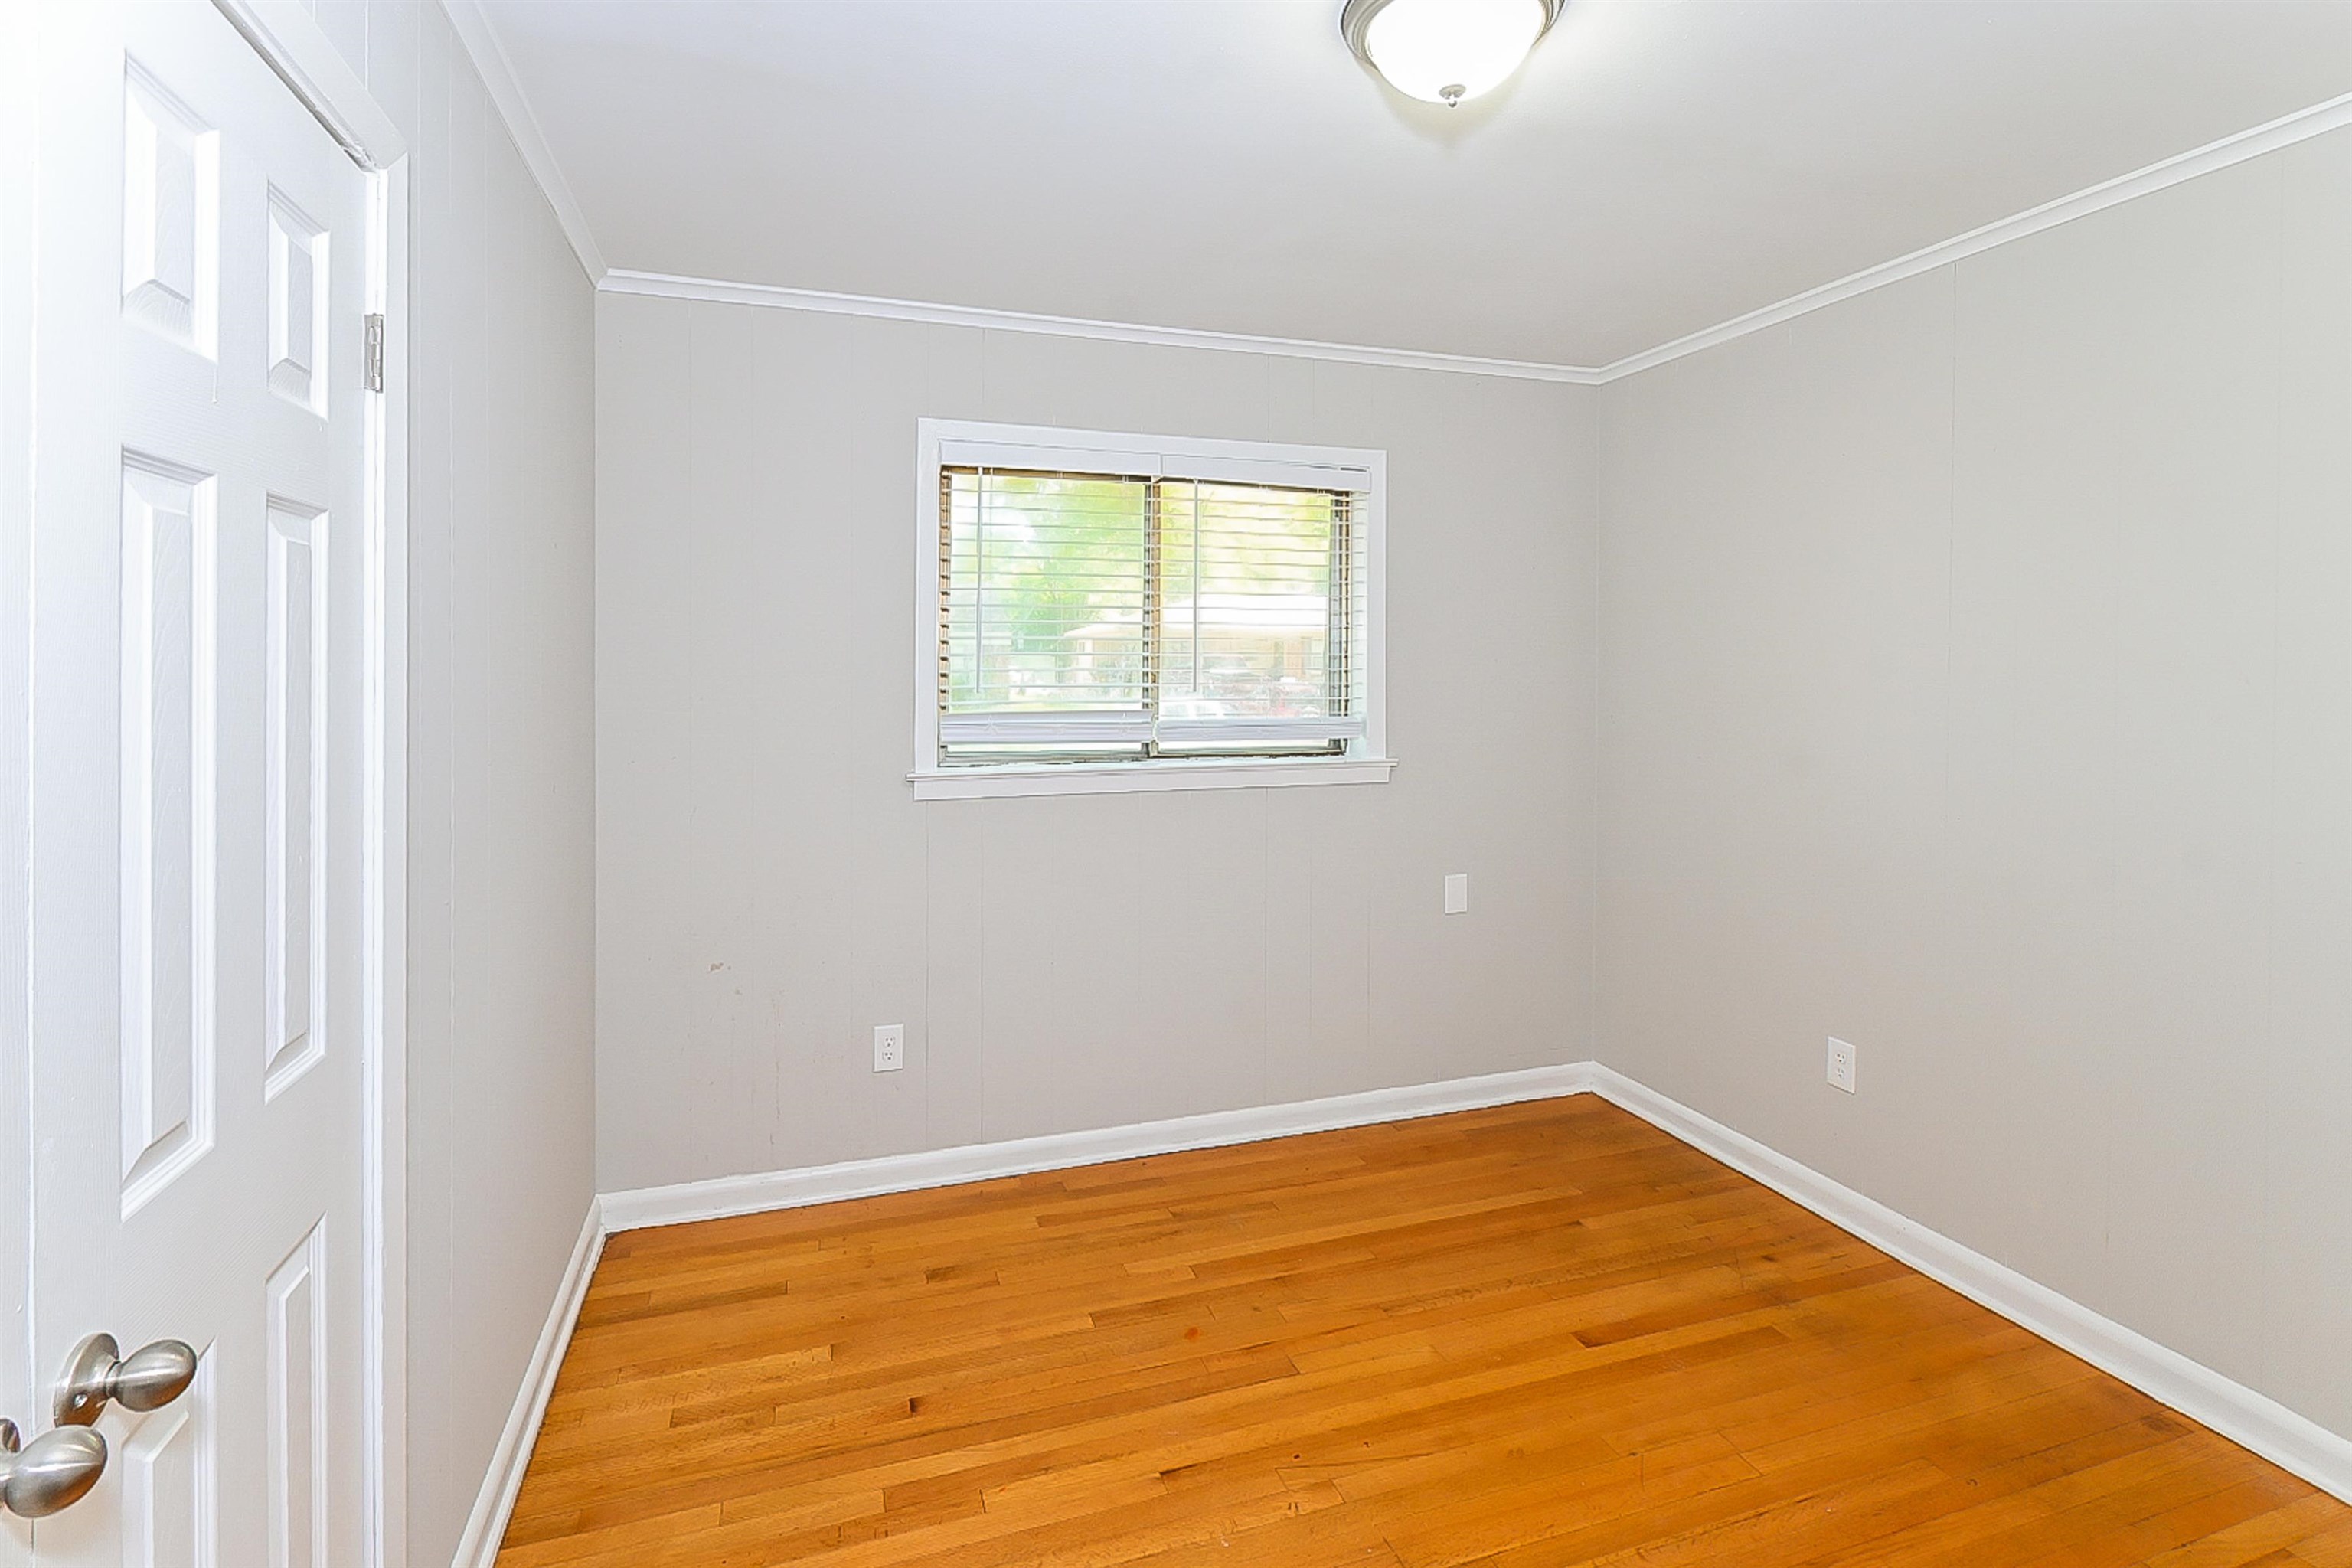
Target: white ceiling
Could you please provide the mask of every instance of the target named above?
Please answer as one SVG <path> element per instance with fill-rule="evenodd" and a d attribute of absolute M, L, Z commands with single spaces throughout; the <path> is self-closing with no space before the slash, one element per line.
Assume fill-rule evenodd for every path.
<path fill-rule="evenodd" d="M 1570 364 L 1601 365 L 2352 89 L 2352 0 L 1576 0 L 1517 78 L 1491 97 L 1453 111 L 1401 100 L 1361 71 L 1337 37 L 1338 0 L 486 0 L 487 12 L 604 261 L 616 268 L 964 306 Z"/>

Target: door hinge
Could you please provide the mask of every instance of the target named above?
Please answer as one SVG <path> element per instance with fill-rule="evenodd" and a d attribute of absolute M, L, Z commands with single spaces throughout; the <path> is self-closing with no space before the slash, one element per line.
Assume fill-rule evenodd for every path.
<path fill-rule="evenodd" d="M 381 393 L 384 388 L 385 317 L 381 313 L 370 313 L 365 318 L 365 341 L 364 371 L 366 390 Z"/>

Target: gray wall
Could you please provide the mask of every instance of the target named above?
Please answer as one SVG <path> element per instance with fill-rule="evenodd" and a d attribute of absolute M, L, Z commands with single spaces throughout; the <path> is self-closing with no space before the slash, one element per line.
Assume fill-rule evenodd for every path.
<path fill-rule="evenodd" d="M 2352 132 L 2337 132 L 1843 303 L 1605 388 L 1600 1056 L 1612 1066 L 2341 1432 L 2352 1432 Z M 1860 1046 L 1858 1097 L 1824 1085 L 1824 1037 Z"/>
<path fill-rule="evenodd" d="M 1159 1118 L 1587 1058 L 1589 1054 L 1595 631 L 1593 395 L 1591 389 L 606 294 L 598 298 L 597 1004 L 600 1185 L 610 1190 Z M 923 415 L 1385 447 L 1390 457 L 1390 731 L 1402 765 L 1388 784 L 918 804 L 910 796 L 916 420 Z M 871 1073 L 871 1026 L 907 1025 L 908 1068 Z M 1472 873 L 1473 913 L 1441 916 L 1442 875 Z"/>
<path fill-rule="evenodd" d="M 320 0 L 318 18 L 409 140 L 412 174 L 408 1107 L 408 1548 L 415 1563 L 449 1563 L 592 1198 L 593 1186 L 593 291 L 439 6 L 410 0 Z"/>

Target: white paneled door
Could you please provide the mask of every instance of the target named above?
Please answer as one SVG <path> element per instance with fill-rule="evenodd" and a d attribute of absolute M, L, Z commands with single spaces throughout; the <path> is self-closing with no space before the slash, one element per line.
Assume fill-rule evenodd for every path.
<path fill-rule="evenodd" d="M 113 1334 L 125 1355 L 153 1341 L 182 1340 L 199 1356 L 192 1387 L 150 1411 L 119 1397 L 96 1418 L 107 1461 L 93 1490 L 31 1527 L 37 1568 L 348 1568 L 363 1561 L 362 650 L 370 407 L 364 379 L 372 187 L 366 176 L 215 7 L 191 0 L 44 6 L 45 92 L 38 386 L 40 468 L 34 496 L 30 900 L 34 1370 L 54 1378 L 87 1334 Z M 45 1390 L 37 1411 L 11 1410 L 31 1439 L 57 1426 Z"/>

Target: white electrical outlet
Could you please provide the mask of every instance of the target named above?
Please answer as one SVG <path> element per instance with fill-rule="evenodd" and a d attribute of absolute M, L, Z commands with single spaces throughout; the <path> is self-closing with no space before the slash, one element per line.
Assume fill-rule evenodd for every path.
<path fill-rule="evenodd" d="M 895 1024 L 876 1026 L 874 1030 L 874 1071 L 877 1073 L 901 1070 L 905 1065 L 904 1047 L 904 1026 Z"/>
<path fill-rule="evenodd" d="M 1467 873 L 1447 874 L 1444 879 L 1444 912 L 1448 915 L 1465 914 L 1469 908 L 1469 879 Z"/>
<path fill-rule="evenodd" d="M 1856 1047 L 1852 1044 L 1831 1037 L 1827 1042 L 1827 1080 L 1830 1085 L 1850 1094 L 1857 1093 L 1856 1076 Z"/>

